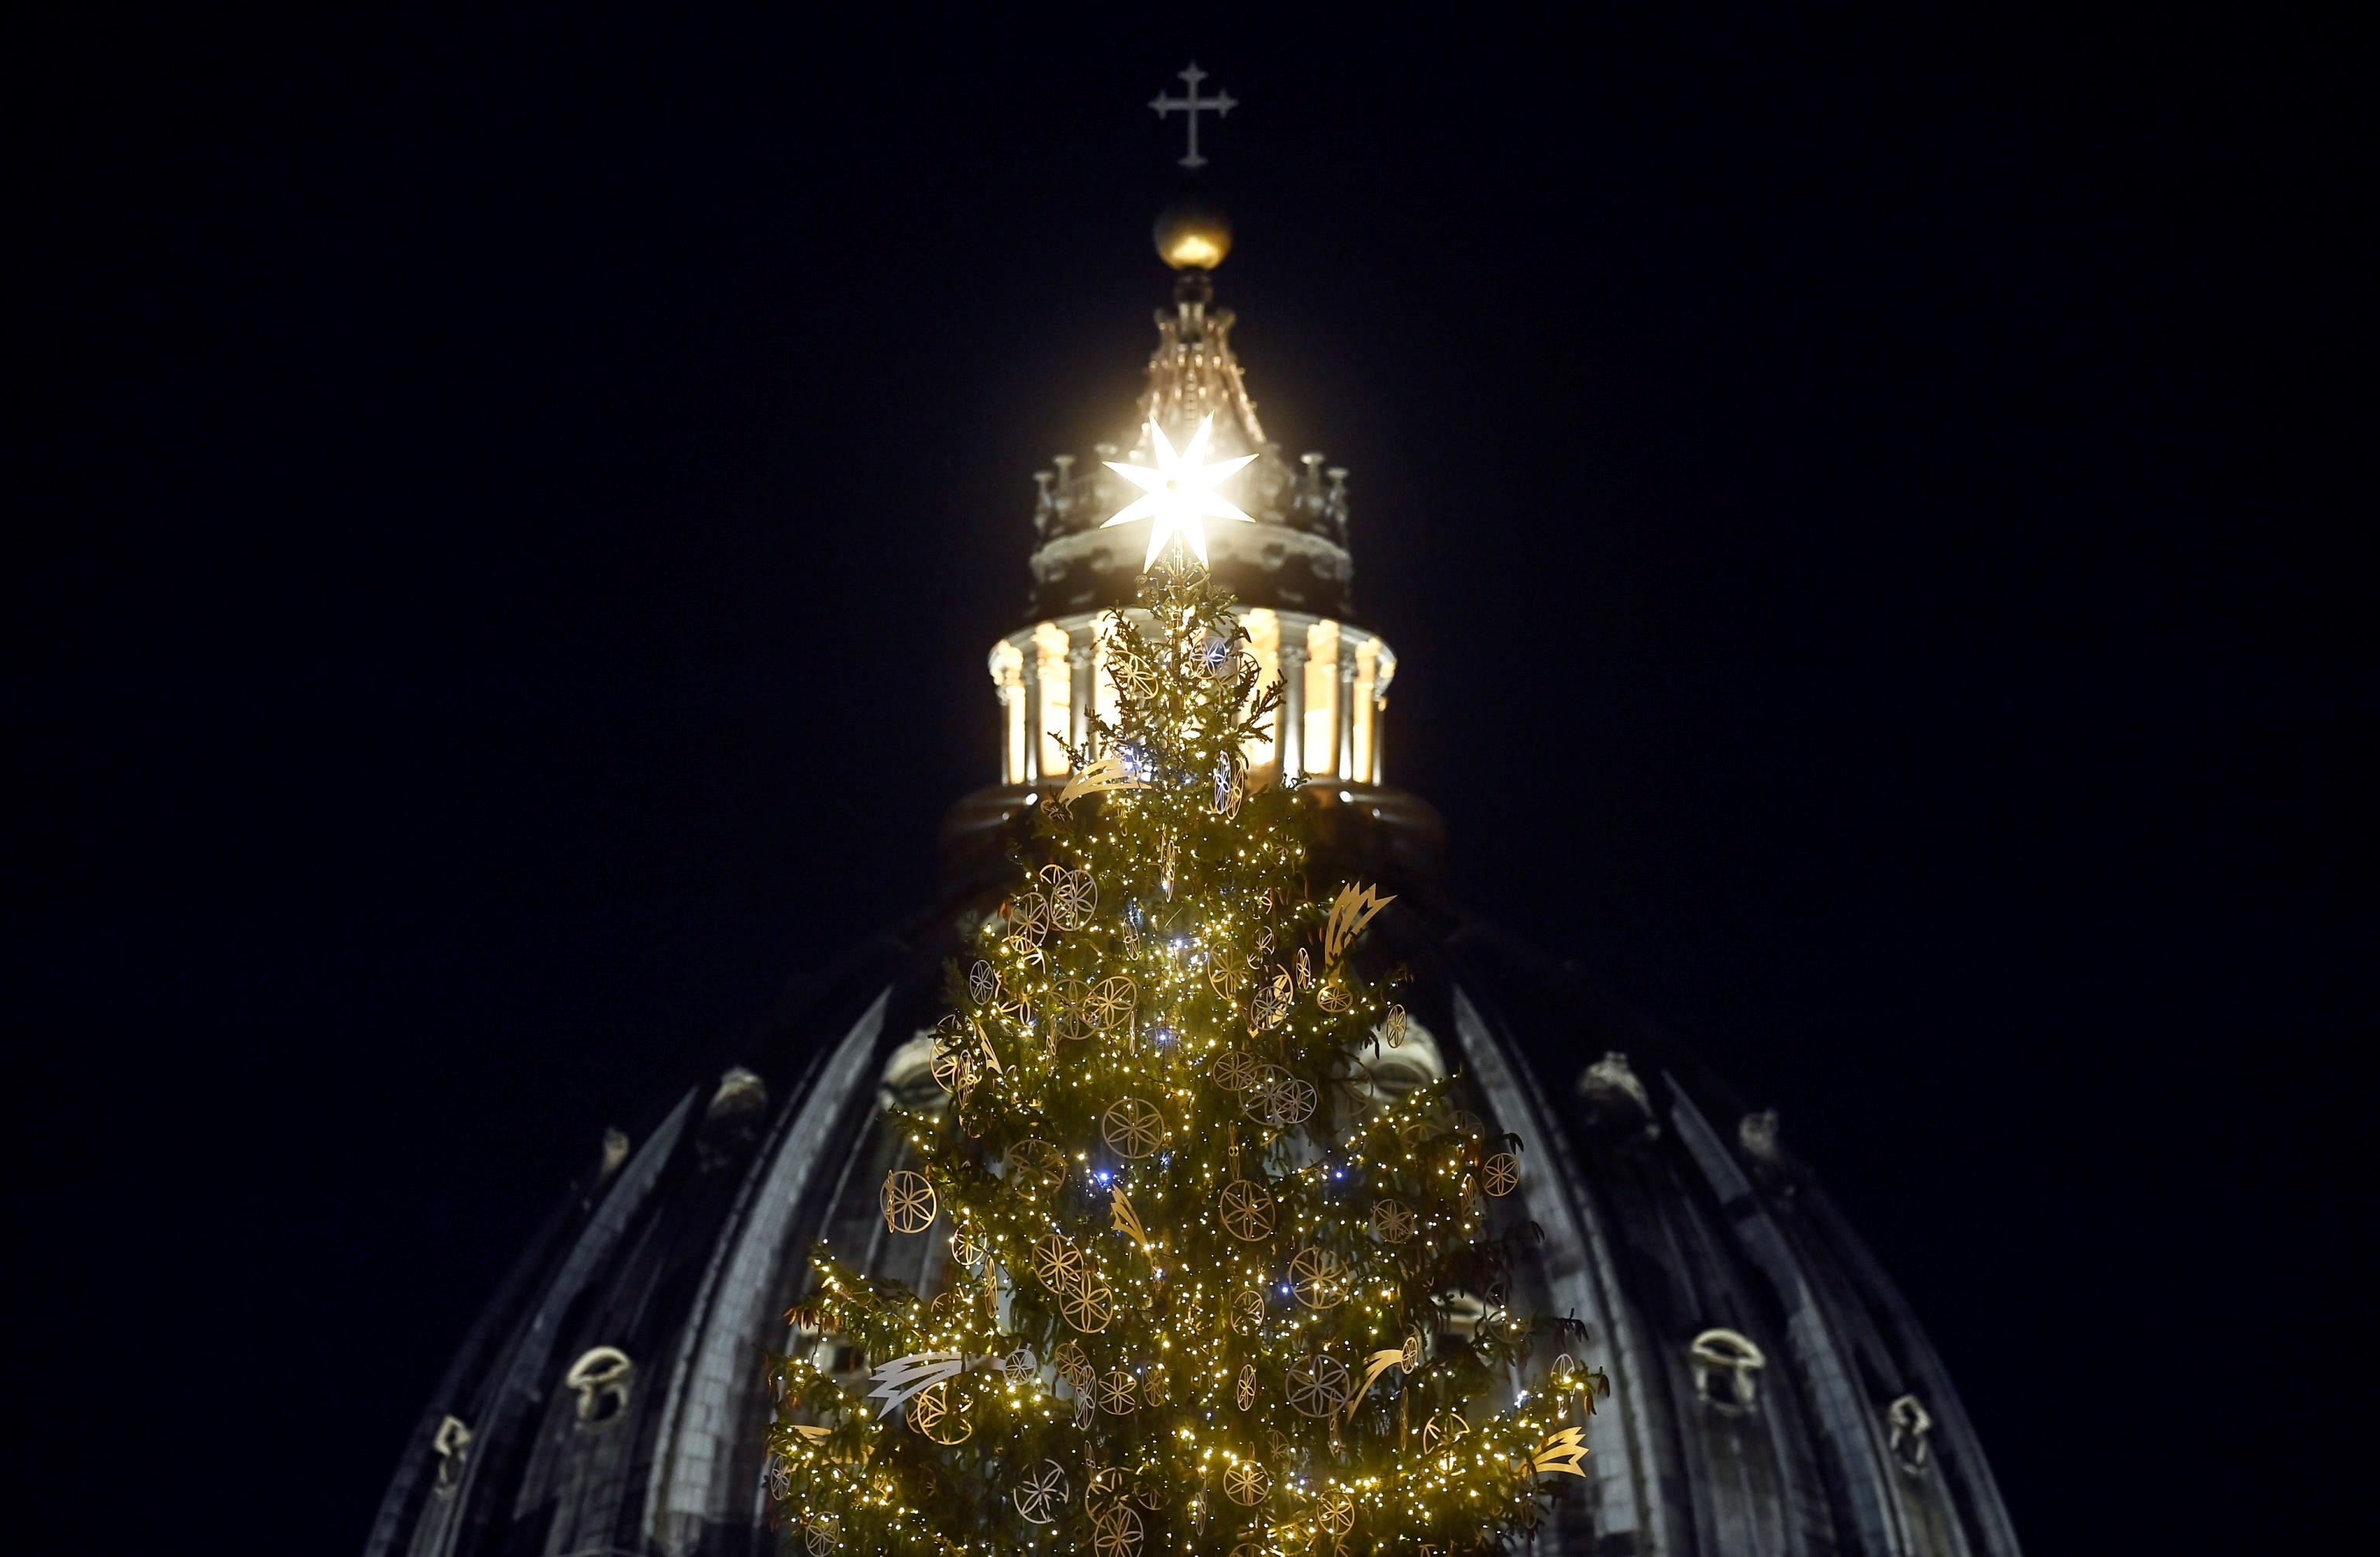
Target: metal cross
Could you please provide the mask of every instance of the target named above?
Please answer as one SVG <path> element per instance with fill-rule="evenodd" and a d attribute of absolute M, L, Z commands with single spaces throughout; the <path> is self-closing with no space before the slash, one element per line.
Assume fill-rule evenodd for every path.
<path fill-rule="evenodd" d="M 1151 102 L 1150 106 L 1161 119 L 1173 110 L 1184 111 L 1187 123 L 1187 154 L 1179 160 L 1179 165 L 1195 170 L 1207 163 L 1198 152 L 1198 116 L 1201 111 L 1214 111 L 1220 119 L 1237 103 L 1228 93 L 1220 91 L 1212 97 L 1200 97 L 1197 85 L 1208 77 L 1194 62 L 1177 75 L 1186 83 L 1184 95 L 1170 97 L 1161 93 Z"/>

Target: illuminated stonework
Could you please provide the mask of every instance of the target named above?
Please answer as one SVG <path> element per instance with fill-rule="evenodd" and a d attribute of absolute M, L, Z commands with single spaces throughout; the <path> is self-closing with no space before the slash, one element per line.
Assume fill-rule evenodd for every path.
<path fill-rule="evenodd" d="M 1229 497 L 1255 521 L 1215 525 L 1207 535 L 1212 575 L 1243 603 L 1343 622 L 1353 615 L 1347 472 L 1311 452 L 1292 460 L 1268 437 L 1231 342 L 1234 315 L 1211 307 L 1211 282 L 1194 272 L 1177 279 L 1173 308 L 1157 315 L 1158 343 L 1148 361 L 1147 386 L 1119 442 L 1096 445 L 1087 460 L 1062 454 L 1035 477 L 1032 618 L 1055 621 L 1133 603 L 1148 537 L 1135 525 L 1105 529 L 1107 521 L 1142 495 L 1141 488 L 1109 468 L 1109 462 L 1153 468 L 1158 462 L 1150 428 L 1161 428 L 1179 444 L 1209 422 L 1208 460 L 1249 459 L 1229 482 Z"/>
<path fill-rule="evenodd" d="M 1284 694 L 1271 742 L 1254 745 L 1245 753 L 1251 775 L 1259 782 L 1275 782 L 1285 769 L 1309 779 L 1332 778 L 1372 785 L 1383 784 L 1382 726 L 1397 656 L 1378 635 L 1342 621 L 1258 606 L 1241 614 L 1266 682 L 1281 679 Z M 988 666 L 1002 708 L 1001 783 L 1014 786 L 1058 781 L 1070 772 L 1066 747 L 1099 753 L 1093 713 L 1113 720 L 1113 693 L 1103 674 L 1102 616 L 1080 614 L 1020 628 L 995 643 Z"/>
<path fill-rule="evenodd" d="M 1255 522 L 1216 526 L 1204 538 L 1216 578 L 1235 595 L 1266 680 L 1281 679 L 1284 693 L 1272 740 L 1245 752 L 1252 778 L 1273 783 L 1284 772 L 1366 785 L 1383 784 L 1382 727 L 1397 657 L 1378 634 L 1352 621 L 1346 472 L 1308 453 L 1293 468 L 1267 436 L 1230 341 L 1233 315 L 1212 308 L 1209 278 L 1193 274 L 1177 281 L 1173 310 L 1161 314 L 1131 448 L 1102 444 L 1088 465 L 1063 456 L 1039 476 L 1033 565 L 1037 619 L 994 644 L 988 666 L 1002 710 L 999 783 L 1014 787 L 1061 779 L 1069 772 L 1066 746 L 1096 752 L 1094 712 L 1112 718 L 1111 697 L 1100 703 L 1102 613 L 1129 605 L 1147 557 L 1138 528 L 1107 529 L 1110 518 L 1143 494 L 1113 467 L 1159 465 L 1158 429 L 1185 439 L 1207 428 L 1207 458 L 1246 464 L 1232 479 L 1232 496 Z"/>

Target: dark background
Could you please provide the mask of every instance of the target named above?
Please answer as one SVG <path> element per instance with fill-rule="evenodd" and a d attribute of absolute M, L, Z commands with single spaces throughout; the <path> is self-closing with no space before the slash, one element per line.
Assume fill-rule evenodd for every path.
<path fill-rule="evenodd" d="M 434 1375 L 534 1221 L 614 1122 L 639 1133 L 782 983 L 929 899 L 939 811 L 992 774 L 986 647 L 1022 610 L 1032 470 L 1123 430 L 1166 282 L 1145 236 L 1180 142 L 1144 105 L 1192 52 L 1244 105 L 1206 139 L 1241 245 L 1219 277 L 1269 430 L 1353 468 L 1361 611 L 1401 651 L 1390 772 L 1444 809 L 1462 898 L 1690 1032 L 1824 1173 L 1929 1321 L 2035 1552 L 2249 1548 L 2311 1527 L 2347 1441 L 2322 1424 L 2362 1366 L 2330 1327 L 2369 1215 L 2347 1205 L 2362 1137 L 2325 1120 L 2371 1026 L 2369 872 L 2350 754 L 2372 737 L 2371 578 L 2349 542 L 2371 519 L 2371 142 L 2349 112 L 2371 74 L 2346 25 L 2172 7 L 2155 18 L 1589 8 L 1548 32 L 1481 13 L 1087 18 L 674 19 L 606 8 L 446 21 L 423 12 L 158 18 L 86 6 L 10 24 L 35 88 L 15 99 L 7 678 L 10 1290 L 37 1506 L 175 1549 L 351 1551 Z"/>

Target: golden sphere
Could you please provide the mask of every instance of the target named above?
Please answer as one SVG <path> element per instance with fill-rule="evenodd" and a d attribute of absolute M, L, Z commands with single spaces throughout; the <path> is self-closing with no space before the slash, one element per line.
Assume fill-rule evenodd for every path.
<path fill-rule="evenodd" d="M 1157 218 L 1153 229 L 1154 245 L 1160 258 L 1173 269 L 1208 271 L 1221 264 L 1232 246 L 1231 222 L 1220 208 L 1190 197 L 1169 205 Z"/>

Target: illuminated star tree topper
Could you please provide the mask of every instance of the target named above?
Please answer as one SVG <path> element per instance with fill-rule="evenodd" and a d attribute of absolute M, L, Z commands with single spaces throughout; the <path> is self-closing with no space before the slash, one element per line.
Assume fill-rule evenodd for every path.
<path fill-rule="evenodd" d="M 1253 523 L 1251 517 L 1215 493 L 1214 488 L 1254 460 L 1254 454 L 1206 464 L 1212 416 L 1203 419 L 1184 450 L 1177 454 L 1161 428 L 1151 422 L 1150 430 L 1157 465 L 1154 468 L 1109 460 L 1108 467 L 1141 489 L 1144 494 L 1107 521 L 1105 529 L 1148 517 L 1154 518 L 1144 568 L 1153 567 L 1172 538 L 1178 532 L 1202 566 L 1208 562 L 1204 519 L 1210 517 Z"/>

